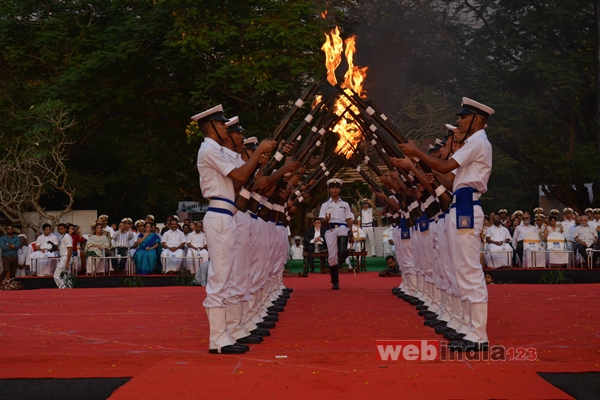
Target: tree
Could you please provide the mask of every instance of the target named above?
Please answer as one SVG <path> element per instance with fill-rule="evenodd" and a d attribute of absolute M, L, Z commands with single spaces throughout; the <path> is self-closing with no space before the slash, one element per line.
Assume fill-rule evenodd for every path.
<path fill-rule="evenodd" d="M 71 211 L 74 200 L 74 189 L 69 186 L 66 165 L 67 150 L 70 143 L 67 138 L 67 131 L 77 124 L 70 116 L 64 105 L 57 101 L 48 101 L 15 116 L 20 122 L 17 126 L 27 128 L 19 137 L 10 137 L 2 136 L 2 145 L 3 155 L 0 161 L 0 211 L 13 223 L 19 223 L 24 231 L 28 228 L 38 231 L 40 226 L 34 222 L 26 222 L 24 212 L 32 210 L 38 213 L 41 218 L 51 221 L 52 225 L 56 226 L 64 215 Z M 42 197 L 59 193 L 69 200 L 58 214 L 50 213 L 42 206 Z"/>
<path fill-rule="evenodd" d="M 159 217 L 174 213 L 178 200 L 201 200 L 195 159 L 199 140 L 186 144 L 185 130 L 191 116 L 200 110 L 222 102 L 229 115 L 239 114 L 250 135 L 266 137 L 287 110 L 287 106 L 322 69 L 319 59 L 320 21 L 312 1 L 283 1 L 267 0 L 226 2 L 170 0 L 143 2 L 94 0 L 83 2 L 9 1 L 0 3 L 0 111 L 0 124 L 9 135 L 17 135 L 15 114 L 50 99 L 61 100 L 80 124 L 69 130 L 70 151 L 67 165 L 71 185 L 77 188 L 75 199 L 77 208 L 97 208 L 103 213 L 132 216 L 152 213 Z M 49 208 L 61 206 L 57 198 L 44 204 Z"/>

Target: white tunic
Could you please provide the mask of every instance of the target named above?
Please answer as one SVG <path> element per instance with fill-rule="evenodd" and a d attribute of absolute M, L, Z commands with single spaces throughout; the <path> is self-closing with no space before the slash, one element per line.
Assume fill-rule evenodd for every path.
<path fill-rule="evenodd" d="M 186 243 L 185 234 L 181 231 L 177 229 L 175 230 L 171 229 L 163 234 L 162 242 L 166 244 L 168 248 L 175 247 L 179 247 L 182 243 Z"/>
<path fill-rule="evenodd" d="M 330 214 L 330 224 L 346 224 L 347 219 L 353 219 L 353 215 L 350 207 L 348 203 L 338 198 L 338 201 L 336 202 L 329 198 L 329 200 L 322 205 L 321 208 L 319 218 L 326 218 L 326 213 Z"/>

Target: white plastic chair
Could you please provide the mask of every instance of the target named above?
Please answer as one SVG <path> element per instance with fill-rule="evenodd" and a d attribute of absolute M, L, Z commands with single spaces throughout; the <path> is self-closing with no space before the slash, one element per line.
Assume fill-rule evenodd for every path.
<path fill-rule="evenodd" d="M 536 265 L 533 265 L 532 251 L 538 251 L 543 250 L 538 234 L 534 232 L 527 232 L 525 236 L 523 241 L 524 257 L 524 268 L 535 268 L 540 267 L 545 268 L 545 257 L 536 257 Z"/>
<path fill-rule="evenodd" d="M 557 232 L 553 232 L 548 235 L 547 239 L 547 243 L 549 254 L 549 262 L 550 266 L 555 265 L 569 265 L 569 253 L 567 253 L 566 245 L 565 240 L 563 234 Z"/>

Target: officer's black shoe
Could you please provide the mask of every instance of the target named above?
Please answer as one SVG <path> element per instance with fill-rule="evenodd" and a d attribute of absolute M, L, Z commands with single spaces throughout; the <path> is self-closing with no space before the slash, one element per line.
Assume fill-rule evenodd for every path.
<path fill-rule="evenodd" d="M 443 326 L 439 326 L 435 327 L 435 333 L 439 334 L 443 334 L 447 332 L 455 332 L 453 329 L 442 325 Z"/>
<path fill-rule="evenodd" d="M 407 302 L 413 301 L 414 300 L 418 300 L 417 298 L 413 296 L 408 295 L 401 298 L 403 299 L 403 300 Z"/>
<path fill-rule="evenodd" d="M 332 290 L 339 290 L 339 285 L 340 284 L 336 283 L 334 285 L 333 283 Z"/>
<path fill-rule="evenodd" d="M 268 306 L 267 311 L 271 311 L 282 312 L 284 311 L 284 308 L 281 306 L 275 305 L 273 305 L 269 307 Z"/>
<path fill-rule="evenodd" d="M 394 287 L 393 289 L 392 287 L 392 293 L 395 295 L 397 295 L 404 292 L 398 287 Z"/>
<path fill-rule="evenodd" d="M 474 351 L 478 352 L 481 351 L 488 351 L 488 342 L 474 342 L 467 340 L 462 340 L 460 341 L 453 341 L 448 344 L 448 350 L 455 352 L 463 352 Z"/>
<path fill-rule="evenodd" d="M 212 354 L 243 354 L 248 351 L 246 348 L 241 347 L 237 345 L 228 345 L 220 348 L 220 352 L 219 349 L 209 349 L 209 353 Z"/>
<path fill-rule="evenodd" d="M 418 305 L 417 307 L 416 305 L 416 310 L 428 310 L 428 306 L 426 305 Z"/>
<path fill-rule="evenodd" d="M 265 322 L 261 322 L 256 324 L 257 327 L 260 328 L 272 329 L 275 328 L 276 324 L 273 322 L 267 321 Z"/>
<path fill-rule="evenodd" d="M 291 297 L 290 294 L 284 291 L 282 291 L 282 292 L 279 296 L 279 298 L 283 298 L 288 299 Z"/>
<path fill-rule="evenodd" d="M 446 322 L 439 320 L 435 319 L 433 320 L 426 320 L 424 323 L 425 326 L 434 327 L 439 326 L 446 325 Z"/>
<path fill-rule="evenodd" d="M 270 332 L 268 329 L 262 328 L 257 328 L 249 332 L 253 335 L 265 337 L 270 336 Z"/>
<path fill-rule="evenodd" d="M 461 333 L 456 333 L 452 334 L 448 334 L 446 338 L 450 341 L 459 341 L 463 340 L 466 335 Z"/>
<path fill-rule="evenodd" d="M 424 303 L 423 301 L 418 299 L 418 298 L 415 299 L 408 302 L 412 305 L 423 305 Z"/>
<path fill-rule="evenodd" d="M 280 319 L 276 316 L 275 316 L 268 315 L 263 318 L 263 321 L 272 322 L 278 322 L 279 320 Z"/>
<path fill-rule="evenodd" d="M 423 316 L 432 314 L 436 314 L 434 312 L 426 310 L 420 310 L 418 313 L 418 315 Z"/>
<path fill-rule="evenodd" d="M 280 315 L 279 314 L 278 312 L 274 311 L 267 310 L 267 315 L 276 316 Z"/>
<path fill-rule="evenodd" d="M 442 335 L 448 340 L 457 341 L 457 340 L 461 340 L 464 338 L 465 334 L 454 332 L 447 332 Z"/>
<path fill-rule="evenodd" d="M 236 344 L 257 344 L 262 343 L 263 339 L 261 336 L 254 335 L 250 335 L 236 340 Z"/>
<path fill-rule="evenodd" d="M 438 315 L 434 313 L 430 314 L 428 314 L 424 316 L 424 319 L 427 320 L 437 320 Z M 444 321 L 443 321 L 444 323 L 446 322 Z"/>
<path fill-rule="evenodd" d="M 294 289 L 285 287 L 286 288 L 281 289 L 286 292 L 291 293 L 295 290 Z"/>

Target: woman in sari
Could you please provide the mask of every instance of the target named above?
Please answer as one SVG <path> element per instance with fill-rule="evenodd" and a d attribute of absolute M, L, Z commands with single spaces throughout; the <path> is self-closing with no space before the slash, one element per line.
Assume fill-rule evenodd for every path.
<path fill-rule="evenodd" d="M 93 226 L 94 234 L 90 235 L 85 245 L 86 263 L 86 272 L 88 276 L 92 275 L 93 264 L 91 261 L 90 257 L 103 257 L 106 251 L 110 249 L 110 242 L 108 238 L 104 233 L 102 224 L 98 223 Z M 106 273 L 106 267 L 105 260 L 96 260 L 96 271 L 93 273 Z"/>
<path fill-rule="evenodd" d="M 139 234 L 138 239 L 136 242 L 137 248 L 134 257 L 135 267 L 136 274 L 150 274 L 154 272 L 158 258 L 156 249 L 159 247 L 161 239 L 154 231 L 154 224 L 149 222 L 145 222 L 145 231 Z"/>

